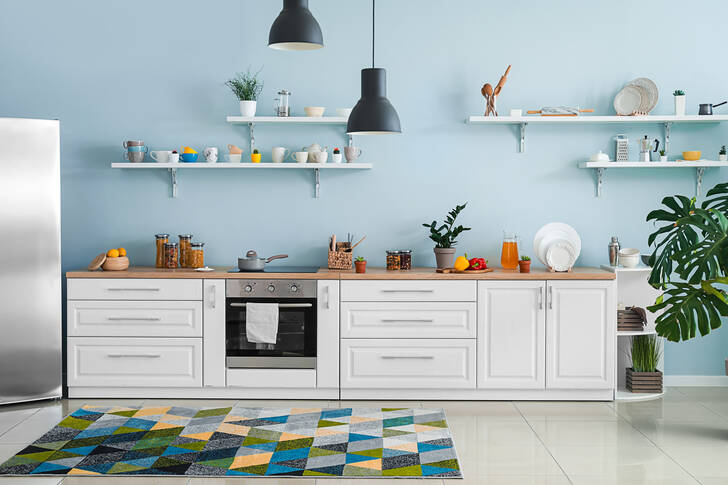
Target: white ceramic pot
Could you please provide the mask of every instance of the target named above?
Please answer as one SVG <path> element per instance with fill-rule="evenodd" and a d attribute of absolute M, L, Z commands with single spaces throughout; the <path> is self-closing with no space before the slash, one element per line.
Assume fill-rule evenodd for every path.
<path fill-rule="evenodd" d="M 257 101 L 240 101 L 240 106 L 241 116 L 246 117 L 254 117 L 256 112 L 257 105 Z"/>
<path fill-rule="evenodd" d="M 724 154 L 719 154 L 719 161 L 728 161 L 728 155 Z"/>
<path fill-rule="evenodd" d="M 342 163 L 342 153 L 332 153 L 332 162 L 335 163 Z"/>
<path fill-rule="evenodd" d="M 686 95 L 682 95 L 678 96 L 674 96 L 675 108 L 675 116 L 685 116 L 686 112 Z"/>
<path fill-rule="evenodd" d="M 660 158 L 660 162 L 666 162 L 668 161 L 668 157 L 665 155 L 661 155 Z"/>

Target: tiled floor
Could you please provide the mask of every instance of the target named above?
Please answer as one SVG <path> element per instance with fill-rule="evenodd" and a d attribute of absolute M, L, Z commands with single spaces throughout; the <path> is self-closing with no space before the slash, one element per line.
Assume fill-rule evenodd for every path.
<path fill-rule="evenodd" d="M 445 408 L 465 475 L 464 480 L 318 479 L 244 479 L 109 477 L 93 478 L 34 478 L 0 477 L 0 484 L 37 485 L 117 485 L 223 485 L 352 484 L 403 485 L 416 482 L 437 485 L 447 484 L 528 485 L 685 484 L 728 485 L 728 388 L 671 388 L 661 400 L 639 403 L 506 402 L 471 402 L 251 401 L 137 400 L 66 400 L 48 403 L 0 407 L 0 461 L 4 461 L 60 421 L 62 417 L 84 404 L 110 404 L 144 405 L 175 404 L 198 406 L 228 406 L 238 402 L 246 405 L 286 407 L 406 406 L 408 407 Z"/>

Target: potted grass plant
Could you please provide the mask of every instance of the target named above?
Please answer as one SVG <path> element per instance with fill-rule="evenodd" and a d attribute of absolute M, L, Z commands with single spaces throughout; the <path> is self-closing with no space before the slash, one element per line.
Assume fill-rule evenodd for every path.
<path fill-rule="evenodd" d="M 430 239 L 435 242 L 434 252 L 436 257 L 436 263 L 438 269 L 452 268 L 454 263 L 456 239 L 463 232 L 472 229 L 461 225 L 455 226 L 455 221 L 462 210 L 466 207 L 467 203 L 462 205 L 458 205 L 452 210 L 448 214 L 443 224 L 438 227 L 438 223 L 435 219 L 430 223 L 423 223 L 423 226 L 430 229 Z"/>
<path fill-rule="evenodd" d="M 627 390 L 634 393 L 662 393 L 663 377 L 662 372 L 657 369 L 662 352 L 659 340 L 656 335 L 639 335 L 632 338 L 631 351 L 632 367 L 627 368 L 626 383 Z"/>
<path fill-rule="evenodd" d="M 674 98 L 675 110 L 675 116 L 685 116 L 686 112 L 686 96 L 684 90 L 675 90 L 673 93 Z"/>
<path fill-rule="evenodd" d="M 235 77 L 227 81 L 225 84 L 234 94 L 238 98 L 240 105 L 241 116 L 246 117 L 254 117 L 256 112 L 257 105 L 257 101 L 263 89 L 263 83 L 258 77 L 262 69 L 252 75 L 249 68 L 245 73 L 237 73 Z"/>
<path fill-rule="evenodd" d="M 518 264 L 519 264 L 519 271 L 522 273 L 530 273 L 531 259 L 529 256 L 521 256 L 521 257 Z"/>
<path fill-rule="evenodd" d="M 666 162 L 667 160 L 667 159 L 666 151 L 663 149 L 660 150 L 659 151 L 660 161 L 662 162 Z"/>

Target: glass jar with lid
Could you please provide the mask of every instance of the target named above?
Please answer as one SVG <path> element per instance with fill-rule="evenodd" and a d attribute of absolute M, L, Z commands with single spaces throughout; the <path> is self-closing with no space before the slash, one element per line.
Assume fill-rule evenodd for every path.
<path fill-rule="evenodd" d="M 186 235 L 179 235 L 179 267 L 185 268 L 189 267 L 188 261 L 188 257 L 191 246 L 192 235 L 188 234 Z"/>
<path fill-rule="evenodd" d="M 396 250 L 386 250 L 386 270 L 400 270 L 400 251 Z"/>
<path fill-rule="evenodd" d="M 400 270 L 411 270 L 412 266 L 412 250 L 408 249 L 399 251 L 400 255 Z"/>
<path fill-rule="evenodd" d="M 204 243 L 200 242 L 192 242 L 187 258 L 188 268 L 204 268 L 204 251 L 203 249 Z"/>
<path fill-rule="evenodd" d="M 170 242 L 164 244 L 164 267 L 168 269 L 176 269 L 178 266 L 178 243 L 168 243 Z"/>
<path fill-rule="evenodd" d="M 156 253 L 155 268 L 161 268 L 165 267 L 165 261 L 164 257 L 165 251 L 165 245 L 169 240 L 169 234 L 155 234 L 156 242 Z"/>

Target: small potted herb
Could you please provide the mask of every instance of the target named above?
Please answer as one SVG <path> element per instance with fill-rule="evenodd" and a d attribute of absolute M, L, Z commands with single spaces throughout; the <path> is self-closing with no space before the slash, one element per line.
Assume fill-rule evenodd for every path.
<path fill-rule="evenodd" d="M 342 155 L 340 150 L 337 146 L 333 151 L 332 156 L 332 162 L 335 163 L 342 163 Z"/>
<path fill-rule="evenodd" d="M 628 391 L 635 393 L 662 393 L 663 376 L 662 372 L 657 369 L 662 352 L 659 340 L 656 335 L 640 335 L 633 337 L 631 347 L 631 353 L 632 367 L 626 369 L 626 386 Z"/>
<path fill-rule="evenodd" d="M 256 112 L 257 100 L 261 93 L 263 88 L 263 82 L 257 77 L 262 69 L 252 75 L 249 69 L 244 73 L 237 73 L 235 77 L 227 81 L 225 85 L 230 88 L 239 101 L 240 105 L 241 116 L 246 117 L 254 117 Z"/>
<path fill-rule="evenodd" d="M 355 258 L 355 272 L 358 273 L 365 273 L 366 271 L 366 266 L 367 262 L 365 258 L 360 256 Z"/>
<path fill-rule="evenodd" d="M 254 163 L 260 163 L 261 161 L 261 155 L 259 151 L 260 150 L 254 149 L 252 153 L 251 154 L 251 162 Z"/>
<path fill-rule="evenodd" d="M 685 116 L 686 112 L 686 96 L 684 90 L 675 90 L 673 93 L 674 98 L 675 110 L 675 116 Z"/>
<path fill-rule="evenodd" d="M 728 156 L 727 152 L 726 147 L 727 146 L 723 145 L 720 150 L 719 153 L 719 161 L 726 161 L 728 160 Z"/>
<path fill-rule="evenodd" d="M 519 264 L 519 269 L 521 273 L 530 273 L 531 259 L 529 256 L 521 256 L 521 257 L 518 264 Z"/>
<path fill-rule="evenodd" d="M 666 152 L 664 149 L 660 149 L 662 150 L 659 150 L 660 160 L 661 162 L 665 162 L 667 161 L 667 157 Z"/>
<path fill-rule="evenodd" d="M 451 210 L 442 225 L 438 227 L 436 220 L 433 220 L 430 224 L 424 223 L 423 226 L 430 229 L 430 239 L 435 242 L 434 252 L 436 257 L 437 269 L 452 268 L 454 262 L 456 239 L 462 232 L 472 229 L 461 225 L 455 226 L 455 220 L 462 210 L 466 207 L 467 203 L 460 205 L 456 205 L 455 209 Z"/>

